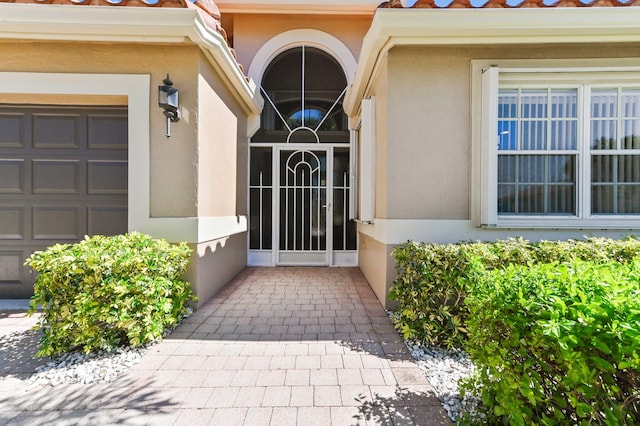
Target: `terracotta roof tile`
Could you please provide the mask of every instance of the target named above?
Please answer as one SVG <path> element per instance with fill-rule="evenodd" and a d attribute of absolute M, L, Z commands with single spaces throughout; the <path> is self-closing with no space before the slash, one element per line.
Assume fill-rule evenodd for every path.
<path fill-rule="evenodd" d="M 548 7 L 557 7 L 555 8 L 562 7 L 582 7 L 585 5 L 579 0 L 558 0 L 558 1 L 552 4 L 548 5 Z"/>
<path fill-rule="evenodd" d="M 181 8 L 186 8 L 188 1 L 186 0 L 109 0 L 0 0 L 0 2 L 25 3 L 34 4 L 45 4 L 68 5 L 80 5 L 103 6 L 117 6 L 140 7 L 158 7 Z"/>
<path fill-rule="evenodd" d="M 413 6 L 413 8 L 437 8 L 439 7 L 435 4 L 435 0 L 418 0 Z"/>
<path fill-rule="evenodd" d="M 531 8 L 546 7 L 546 6 L 543 1 L 544 0 L 525 0 L 518 5 L 515 7 L 526 8 Z"/>
<path fill-rule="evenodd" d="M 377 8 L 404 8 L 400 0 L 388 0 L 390 1 L 385 1 L 378 5 Z"/>
<path fill-rule="evenodd" d="M 594 1 L 584 5 L 590 7 L 607 7 L 626 6 L 630 5 L 631 2 L 629 2 L 623 3 L 617 0 L 596 0 Z"/>
<path fill-rule="evenodd" d="M 409 8 L 416 9 L 426 8 L 437 9 L 443 9 L 466 8 L 470 9 L 481 8 L 534 8 L 539 7 L 543 8 L 576 7 L 612 7 L 635 6 L 640 6 L 640 0 L 630 0 L 623 2 L 619 0 L 594 0 L 588 3 L 584 3 L 580 0 L 559 0 L 551 4 L 545 4 L 543 0 L 523 0 L 519 3 L 514 5 L 509 5 L 506 0 L 487 0 L 482 6 L 475 6 L 471 4 L 470 0 L 454 0 L 447 5 L 439 6 L 435 3 L 435 0 L 419 0 Z M 383 6 L 386 7 L 398 7 L 396 6 Z M 385 4 L 393 2 L 386 2 Z"/>
<path fill-rule="evenodd" d="M 195 0 L 195 4 L 206 12 L 212 17 L 219 20 L 221 16 L 220 12 L 217 6 L 213 0 Z"/>
<path fill-rule="evenodd" d="M 492 1 L 490 0 L 482 7 L 487 8 L 507 8 L 511 7 L 507 4 L 506 0 L 494 0 Z"/>
<path fill-rule="evenodd" d="M 470 2 L 470 0 L 454 0 L 446 7 L 451 9 L 456 8 L 473 8 L 473 7 Z"/>

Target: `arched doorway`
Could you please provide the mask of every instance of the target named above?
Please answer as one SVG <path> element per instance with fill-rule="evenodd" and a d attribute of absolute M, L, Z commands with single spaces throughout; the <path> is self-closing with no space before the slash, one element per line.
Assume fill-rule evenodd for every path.
<path fill-rule="evenodd" d="M 249 265 L 357 265 L 356 225 L 348 220 L 350 183 L 349 161 L 349 130 L 341 104 L 348 84 L 342 68 L 331 55 L 315 47 L 303 45 L 282 52 L 274 58 L 263 73 L 261 89 L 265 102 L 260 129 L 251 139 L 250 157 L 249 206 Z"/>

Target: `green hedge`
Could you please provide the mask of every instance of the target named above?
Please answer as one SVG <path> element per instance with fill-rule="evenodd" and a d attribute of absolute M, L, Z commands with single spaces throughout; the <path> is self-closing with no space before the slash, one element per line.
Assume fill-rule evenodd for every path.
<path fill-rule="evenodd" d="M 174 326 L 187 312 L 189 300 L 195 300 L 189 283 L 181 279 L 188 265 L 191 249 L 184 243 L 175 245 L 137 233 L 110 237 L 95 236 L 74 244 L 57 244 L 44 251 L 34 253 L 25 263 L 38 272 L 31 304 L 30 312 L 34 313 L 39 304 L 43 309 L 38 325 L 44 330 L 38 356 L 53 356 L 79 349 L 89 352 L 95 350 L 111 350 L 118 346 L 128 345 L 137 346 L 160 338 L 168 327 Z"/>
<path fill-rule="evenodd" d="M 511 264 L 524 265 L 554 261 L 565 262 L 576 259 L 600 263 L 611 261 L 628 262 L 640 254 L 640 241 L 633 238 L 618 240 L 599 238 L 591 238 L 584 240 L 573 240 L 558 242 L 546 241 L 532 244 L 522 238 L 486 243 L 433 244 L 410 242 L 398 246 L 393 250 L 398 274 L 389 296 L 398 303 L 393 322 L 404 337 L 446 347 L 462 347 L 466 339 L 465 321 L 468 315 L 468 310 L 464 303 L 466 291 L 459 280 L 467 276 L 471 259 L 479 257 L 487 269 L 499 269 Z"/>
<path fill-rule="evenodd" d="M 579 424 L 640 425 L 640 258 L 625 264 L 614 261 L 605 262 L 603 255 L 598 257 L 601 263 L 572 260 L 562 264 L 555 262 L 523 266 L 513 264 L 502 269 L 488 270 L 478 257 L 467 270 L 468 296 L 465 301 L 470 313 L 466 322 L 469 336 L 466 348 L 477 367 L 477 377 L 466 386 L 481 394 L 484 407 L 488 410 L 487 424 L 537 425 Z M 609 242 L 600 247 L 617 247 L 615 243 Z M 545 242 L 542 247 L 546 248 L 551 245 Z"/>

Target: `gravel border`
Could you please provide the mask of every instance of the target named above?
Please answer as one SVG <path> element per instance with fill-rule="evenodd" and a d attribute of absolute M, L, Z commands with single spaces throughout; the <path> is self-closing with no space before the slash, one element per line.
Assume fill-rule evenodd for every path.
<path fill-rule="evenodd" d="M 83 384 L 96 383 L 107 383 L 112 382 L 125 373 L 134 365 L 140 362 L 142 357 L 149 349 L 150 345 L 142 347 L 126 347 L 118 348 L 111 352 L 84 353 L 76 352 L 65 354 L 52 360 L 46 364 L 37 367 L 35 372 L 27 381 L 28 385 L 54 386 L 65 383 L 79 383 Z"/>
<path fill-rule="evenodd" d="M 468 413 L 477 420 L 481 422 L 483 415 L 477 411 L 481 403 L 479 399 L 467 394 L 463 399 L 460 394 L 459 380 L 471 377 L 476 372 L 476 367 L 465 352 L 455 349 L 446 350 L 441 348 L 424 345 L 414 341 L 404 341 L 412 356 L 421 370 L 429 381 L 442 405 L 453 422 L 465 413 Z"/>

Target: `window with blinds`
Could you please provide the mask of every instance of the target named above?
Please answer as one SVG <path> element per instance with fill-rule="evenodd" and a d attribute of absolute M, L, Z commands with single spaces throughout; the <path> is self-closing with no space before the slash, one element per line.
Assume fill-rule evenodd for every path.
<path fill-rule="evenodd" d="M 591 213 L 596 214 L 640 214 L 640 89 L 631 89 L 619 86 L 612 88 L 599 88 L 591 91 L 589 124 L 590 136 L 589 142 L 591 173 Z"/>
<path fill-rule="evenodd" d="M 579 155 L 577 136 L 578 124 L 578 94 L 576 88 L 562 89 L 548 89 L 509 89 L 499 91 L 498 114 L 498 214 L 553 214 L 576 215 L 577 160 Z"/>
<path fill-rule="evenodd" d="M 584 217 L 596 215 L 640 215 L 640 88 L 619 85 L 603 87 L 597 85 L 581 84 L 574 87 L 532 87 L 500 88 L 498 95 L 497 122 L 497 214 L 505 216 L 525 216 L 546 215 Z"/>
<path fill-rule="evenodd" d="M 479 227 L 566 229 L 640 229 L 640 59 L 585 59 L 581 60 L 472 60 L 472 220 Z"/>

